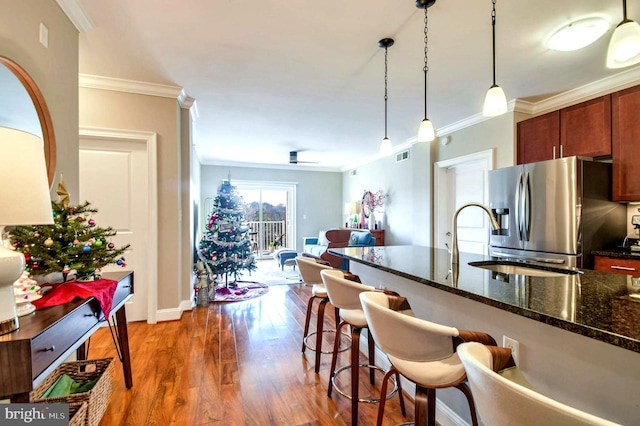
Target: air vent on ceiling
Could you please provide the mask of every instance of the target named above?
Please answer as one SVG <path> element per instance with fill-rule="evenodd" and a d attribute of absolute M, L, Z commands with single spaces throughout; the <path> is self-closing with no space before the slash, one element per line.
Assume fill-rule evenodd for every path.
<path fill-rule="evenodd" d="M 405 150 L 396 154 L 396 162 L 400 162 L 409 159 L 409 150 Z"/>

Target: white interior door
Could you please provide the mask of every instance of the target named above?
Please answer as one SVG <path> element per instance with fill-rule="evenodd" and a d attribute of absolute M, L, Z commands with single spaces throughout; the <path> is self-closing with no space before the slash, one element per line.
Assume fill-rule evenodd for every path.
<path fill-rule="evenodd" d="M 444 249 L 452 246 L 453 216 L 457 208 L 468 202 L 488 203 L 488 191 L 487 172 L 493 168 L 493 150 L 489 150 L 436 163 L 434 180 L 435 186 L 435 203 L 436 215 L 434 238 L 435 247 Z M 470 207 L 461 211 L 458 217 L 458 247 L 460 252 L 487 254 L 489 231 L 489 221 L 482 209 L 475 207 Z"/>
<path fill-rule="evenodd" d="M 148 320 L 155 323 L 155 317 L 149 319 L 150 280 L 155 267 L 154 252 L 151 234 L 152 230 L 148 212 L 156 209 L 152 207 L 149 174 L 148 147 L 144 140 L 138 140 L 81 136 L 79 155 L 79 199 L 89 201 L 99 212 L 94 216 L 98 226 L 111 227 L 118 233 L 111 240 L 117 246 L 131 244 L 130 249 L 125 253 L 126 269 L 134 271 L 134 297 L 126 304 L 127 321 L 137 321 Z M 121 266 L 111 265 L 103 268 L 103 271 L 121 270 Z"/>

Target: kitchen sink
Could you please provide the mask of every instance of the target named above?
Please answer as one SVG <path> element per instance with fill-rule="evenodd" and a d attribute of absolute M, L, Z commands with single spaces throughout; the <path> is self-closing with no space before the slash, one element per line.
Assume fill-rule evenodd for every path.
<path fill-rule="evenodd" d="M 544 267 L 533 265 L 525 264 L 518 262 L 494 261 L 480 261 L 467 263 L 471 266 L 489 270 L 503 274 L 511 274 L 540 277 L 565 277 L 568 275 L 580 274 L 581 272 L 576 270 L 553 267 Z"/>

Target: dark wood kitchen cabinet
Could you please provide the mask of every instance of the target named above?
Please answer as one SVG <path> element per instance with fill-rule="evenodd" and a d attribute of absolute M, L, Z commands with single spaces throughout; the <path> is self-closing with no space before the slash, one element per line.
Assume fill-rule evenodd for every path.
<path fill-rule="evenodd" d="M 599 271 L 606 272 L 629 275 L 636 277 L 640 277 L 640 259 L 614 258 L 615 257 L 601 256 L 594 256 L 594 269 Z"/>
<path fill-rule="evenodd" d="M 527 163 L 577 155 L 589 157 L 606 157 L 611 155 L 611 95 L 607 95 L 520 122 L 517 126 L 517 147 L 518 165 Z"/>
<path fill-rule="evenodd" d="M 560 157 L 567 157 L 577 155 L 589 157 L 599 157 L 610 156 L 612 151 L 611 140 L 611 96 L 607 95 L 560 110 Z"/>
<path fill-rule="evenodd" d="M 518 164 L 523 164 L 551 159 L 558 155 L 560 140 L 560 114 L 558 110 L 553 112 L 542 115 L 517 123 L 517 160 Z"/>
<path fill-rule="evenodd" d="M 637 165 L 640 158 L 640 85 L 612 94 L 612 142 L 613 164 L 613 200 L 618 201 L 640 201 L 640 172 Z"/>

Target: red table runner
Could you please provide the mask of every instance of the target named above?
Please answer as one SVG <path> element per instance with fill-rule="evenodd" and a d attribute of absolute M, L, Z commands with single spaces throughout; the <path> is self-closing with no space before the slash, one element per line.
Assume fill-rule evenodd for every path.
<path fill-rule="evenodd" d="M 111 311 L 113 298 L 119 281 L 107 279 L 100 279 L 95 281 L 85 282 L 79 282 L 75 281 L 57 284 L 53 284 L 53 289 L 46 294 L 40 299 L 32 302 L 36 309 L 42 309 L 48 307 L 60 305 L 70 302 L 75 298 L 87 299 L 94 296 L 98 301 L 105 318 L 109 317 Z"/>

